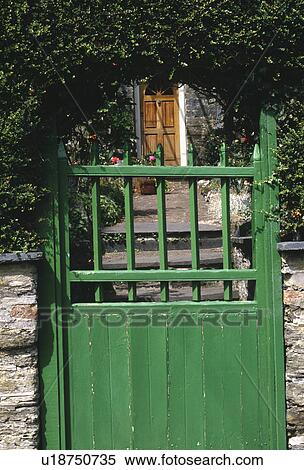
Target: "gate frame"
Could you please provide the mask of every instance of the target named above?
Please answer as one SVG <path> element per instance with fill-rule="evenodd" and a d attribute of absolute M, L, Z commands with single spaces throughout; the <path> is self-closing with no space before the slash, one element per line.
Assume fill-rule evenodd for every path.
<path fill-rule="evenodd" d="M 67 268 L 69 261 L 66 248 L 69 242 L 64 229 L 64 218 L 67 211 L 67 186 L 62 176 L 62 166 L 66 165 L 66 157 L 63 145 L 58 142 L 54 120 L 49 126 L 45 143 L 45 158 L 47 166 L 46 173 L 47 177 L 46 184 L 49 190 L 44 209 L 45 221 L 42 233 L 45 240 L 44 251 L 44 260 L 41 264 L 39 275 L 39 303 L 40 307 L 39 350 L 39 359 L 41 402 L 41 449 L 68 449 L 69 445 L 66 439 L 69 421 L 68 408 L 65 404 L 69 387 L 64 383 L 69 379 L 65 372 L 69 358 L 61 327 L 66 303 Z M 267 334 L 261 339 L 268 348 L 268 368 L 264 373 L 274 378 L 274 382 L 265 384 L 261 394 L 271 399 L 271 415 L 270 421 L 272 442 L 270 444 L 270 449 L 286 449 L 285 387 L 281 263 L 277 247 L 279 232 L 279 222 L 269 213 L 278 206 L 278 188 L 271 180 L 277 163 L 275 154 L 276 146 L 276 123 L 274 115 L 271 110 L 262 110 L 260 118 L 260 153 L 255 151 L 254 162 L 256 170 L 255 181 L 259 188 L 254 192 L 255 222 L 256 264 L 258 268 L 256 284 L 257 304 L 268 313 Z"/>

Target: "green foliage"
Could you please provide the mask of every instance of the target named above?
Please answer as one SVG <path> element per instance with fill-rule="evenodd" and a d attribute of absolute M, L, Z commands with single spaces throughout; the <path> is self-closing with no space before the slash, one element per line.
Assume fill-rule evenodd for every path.
<path fill-rule="evenodd" d="M 4 0 L 1 5 L 0 46 L 1 50 L 0 91 L 1 112 L 0 117 L 0 195 L 1 209 L 0 250 L 27 250 L 36 248 L 38 243 L 36 228 L 39 202 L 43 196 L 44 155 L 43 138 L 45 124 L 51 115 L 56 115 L 58 134 L 68 142 L 73 141 L 77 150 L 77 158 L 85 159 L 89 133 L 96 133 L 104 154 L 134 135 L 129 111 L 119 105 L 126 98 L 121 95 L 121 85 L 162 73 L 173 81 L 186 83 L 218 99 L 225 111 L 225 124 L 228 129 L 234 115 L 245 116 L 251 124 L 255 122 L 262 101 L 283 101 L 286 96 L 297 96 L 302 87 L 303 61 L 302 47 L 303 35 L 303 0 L 292 0 L 284 3 L 280 0 L 223 0 L 219 2 L 202 0 L 168 0 L 164 9 L 157 0 L 144 0 L 139 3 L 132 0 L 68 0 L 39 0 L 32 2 L 25 0 Z"/>
<path fill-rule="evenodd" d="M 124 210 L 124 201 L 123 182 L 119 179 L 104 179 L 104 177 L 101 181 L 101 216 L 102 224 L 105 226 L 113 225 L 118 222 L 123 218 Z"/>
<path fill-rule="evenodd" d="M 91 187 L 91 182 L 87 179 L 82 178 L 78 180 L 76 187 L 72 185 L 69 189 L 70 219 L 71 233 L 71 239 L 74 246 L 77 246 L 85 240 L 90 247 L 92 242 L 92 222 Z M 103 226 L 108 226 L 113 225 L 118 222 L 123 218 L 124 210 L 124 200 L 123 183 L 121 179 L 116 179 L 102 178 L 100 181 L 100 202 L 101 222 Z"/>
<path fill-rule="evenodd" d="M 279 166 L 277 175 L 280 185 L 281 226 L 283 236 L 288 239 L 304 239 L 304 141 L 304 102 L 292 101 L 285 107 L 284 115 L 281 116 L 278 136 L 279 142 L 277 154 L 279 161 Z"/>

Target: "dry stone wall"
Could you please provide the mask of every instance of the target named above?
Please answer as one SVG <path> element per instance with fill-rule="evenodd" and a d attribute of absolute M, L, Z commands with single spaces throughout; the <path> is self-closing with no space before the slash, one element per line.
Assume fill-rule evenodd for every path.
<path fill-rule="evenodd" d="M 282 269 L 284 285 L 284 307 L 286 362 L 286 388 L 287 410 L 287 427 L 289 447 L 293 449 L 304 449 L 304 242 L 292 242 L 288 243 L 280 243 L 279 247 L 281 251 L 282 259 Z"/>
<path fill-rule="evenodd" d="M 192 144 L 197 152 L 199 157 L 203 162 L 206 143 L 211 133 L 216 129 L 222 128 L 223 124 L 223 114 L 222 109 L 214 98 L 208 98 L 201 93 L 186 85 L 185 88 L 185 120 L 188 144 Z"/>
<path fill-rule="evenodd" d="M 37 448 L 39 439 L 39 403 L 37 333 L 37 271 L 36 262 L 42 254 L 33 254 L 5 255 L 0 255 L 0 449 L 24 449 Z"/>

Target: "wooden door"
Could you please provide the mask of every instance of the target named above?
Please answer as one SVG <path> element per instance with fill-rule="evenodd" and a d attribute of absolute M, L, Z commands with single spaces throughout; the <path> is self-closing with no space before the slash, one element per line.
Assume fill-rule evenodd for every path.
<path fill-rule="evenodd" d="M 143 136 L 143 155 L 155 152 L 158 144 L 162 145 L 164 149 L 165 164 L 170 165 L 180 165 L 179 134 L 179 120 L 178 91 L 176 86 L 172 86 L 160 88 L 146 85 L 142 87 L 142 98 L 141 109 Z"/>

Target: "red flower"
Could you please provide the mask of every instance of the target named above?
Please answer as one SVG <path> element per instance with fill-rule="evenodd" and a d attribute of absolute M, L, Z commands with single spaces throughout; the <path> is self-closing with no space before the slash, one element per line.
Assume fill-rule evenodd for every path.
<path fill-rule="evenodd" d="M 111 162 L 114 164 L 118 163 L 120 162 L 120 158 L 116 156 L 112 156 L 111 158 Z"/>
<path fill-rule="evenodd" d="M 243 143 L 247 143 L 249 142 L 249 138 L 245 135 L 242 135 L 240 138 L 240 142 Z"/>

